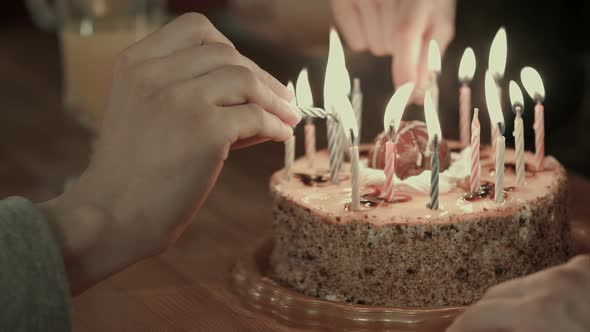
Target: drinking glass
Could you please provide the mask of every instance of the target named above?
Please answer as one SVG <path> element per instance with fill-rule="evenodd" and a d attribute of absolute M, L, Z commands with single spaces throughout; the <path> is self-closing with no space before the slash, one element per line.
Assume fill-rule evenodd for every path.
<path fill-rule="evenodd" d="M 136 41 L 144 37 L 162 25 L 166 19 L 165 0 L 25 0 L 35 22 L 44 29 L 56 31 L 60 36 L 63 77 L 63 99 L 65 110 L 71 113 L 85 126 L 94 132 L 99 129 L 109 93 L 112 74 L 112 67 L 117 54 Z"/>

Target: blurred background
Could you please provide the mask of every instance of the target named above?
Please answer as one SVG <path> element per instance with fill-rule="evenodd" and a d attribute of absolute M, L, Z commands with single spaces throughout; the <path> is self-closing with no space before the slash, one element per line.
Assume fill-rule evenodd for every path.
<path fill-rule="evenodd" d="M 0 115 L 0 180 L 3 185 L 2 193 L 28 195 L 23 191 L 22 181 L 27 178 L 44 188 L 58 188 L 64 177 L 78 174 L 86 165 L 93 138 L 99 126 L 108 93 L 112 61 L 121 50 L 183 12 L 194 11 L 203 13 L 234 42 L 240 51 L 282 81 L 294 80 L 302 67 L 308 67 L 316 105 L 322 106 L 322 90 L 327 54 L 328 31 L 332 23 L 329 0 L 201 0 L 132 0 L 126 1 L 104 0 L 20 0 L 3 2 L 0 12 Z M 491 1 L 458 1 L 456 36 L 443 58 L 441 82 L 440 116 L 444 137 L 457 140 L 459 122 L 457 73 L 461 54 L 468 45 L 475 49 L 477 69 L 473 83 L 472 106 L 485 109 L 483 81 L 491 41 L 500 26 L 505 26 L 508 34 L 508 59 L 504 82 L 503 102 L 507 127 L 507 145 L 513 145 L 512 129 L 513 115 L 509 108 L 507 82 L 512 79 L 520 82 L 519 74 L 522 66 L 533 66 L 540 72 L 546 88 L 545 117 L 547 152 L 555 156 L 572 171 L 590 177 L 590 61 L 587 36 L 590 11 L 584 1 L 556 2 L 495 0 Z M 347 64 L 352 78 L 360 78 L 364 97 L 362 141 L 371 142 L 381 129 L 384 108 L 392 94 L 391 59 L 347 51 Z M 524 117 L 527 149 L 534 148 L 532 100 L 527 98 Z M 404 116 L 408 119 L 422 119 L 422 107 L 411 106 Z M 489 142 L 489 118 L 481 115 L 482 139 Z M 56 193 L 52 190 L 31 193 L 40 199 Z M 302 134 L 298 133 L 298 153 L 302 154 Z M 325 135 L 318 135 L 318 145 L 325 146 Z M 276 167 L 281 167 L 278 152 Z M 321 123 L 318 133 L 325 132 Z M 280 146 L 271 149 L 274 155 Z"/>

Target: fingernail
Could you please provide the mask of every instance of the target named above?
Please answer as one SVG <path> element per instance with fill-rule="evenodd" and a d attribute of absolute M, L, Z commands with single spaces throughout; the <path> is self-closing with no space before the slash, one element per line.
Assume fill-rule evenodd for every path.
<path fill-rule="evenodd" d="M 297 119 L 297 124 L 302 118 L 302 114 L 300 110 L 296 106 L 291 104 L 291 103 L 284 101 L 283 101 L 287 107 L 291 110 L 292 113 L 296 115 Z"/>

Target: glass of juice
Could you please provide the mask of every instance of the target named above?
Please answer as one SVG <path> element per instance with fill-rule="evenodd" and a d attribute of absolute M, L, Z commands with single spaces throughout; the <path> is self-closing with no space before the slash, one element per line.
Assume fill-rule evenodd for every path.
<path fill-rule="evenodd" d="M 36 23 L 43 28 L 55 30 L 60 36 L 62 56 L 63 82 L 63 98 L 65 110 L 74 115 L 84 126 L 93 131 L 99 131 L 103 113 L 107 104 L 114 60 L 119 53 L 133 43 L 160 27 L 166 20 L 166 0 L 27 0 L 28 7 Z"/>

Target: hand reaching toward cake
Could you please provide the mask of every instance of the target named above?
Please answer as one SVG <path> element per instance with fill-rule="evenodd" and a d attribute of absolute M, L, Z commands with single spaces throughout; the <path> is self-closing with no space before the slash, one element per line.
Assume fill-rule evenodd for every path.
<path fill-rule="evenodd" d="M 58 198 L 40 205 L 61 242 L 72 290 L 77 292 L 138 260 L 161 252 L 177 239 L 206 199 L 231 148 L 239 148 L 269 140 L 282 141 L 292 136 L 291 126 L 299 122 L 301 115 L 291 110 L 287 101 L 291 99 L 289 91 L 273 77 L 238 52 L 228 40 L 201 14 L 186 14 L 129 48 L 120 55 L 115 67 L 108 109 L 90 166 L 73 187 Z"/>
<path fill-rule="evenodd" d="M 427 53 L 429 40 L 433 39 L 437 41 L 442 54 L 454 36 L 455 22 L 456 0 L 332 0 L 334 19 L 349 47 L 357 51 L 363 51 L 368 50 L 378 56 L 394 55 L 392 70 L 395 86 L 400 86 L 408 82 L 415 82 L 418 88 L 422 87 L 427 81 Z"/>
<path fill-rule="evenodd" d="M 550 332 L 559 331 L 578 332 L 589 331 L 590 325 L 590 255 L 582 255 L 574 258 L 565 264 L 552 268 L 521 278 L 509 281 L 491 288 L 481 300 L 461 316 L 448 328 L 446 332 L 530 331 L 541 332 Z"/>

